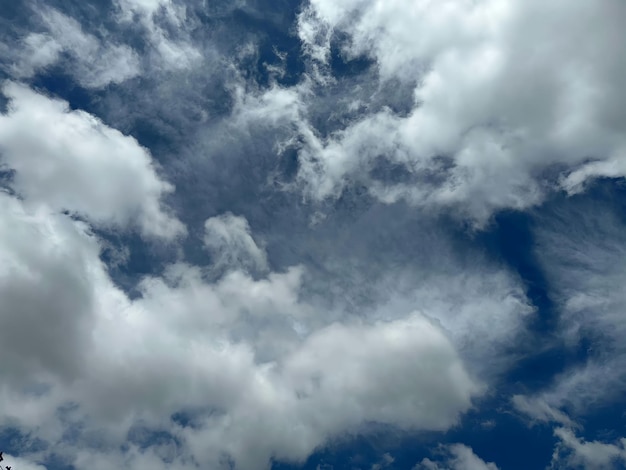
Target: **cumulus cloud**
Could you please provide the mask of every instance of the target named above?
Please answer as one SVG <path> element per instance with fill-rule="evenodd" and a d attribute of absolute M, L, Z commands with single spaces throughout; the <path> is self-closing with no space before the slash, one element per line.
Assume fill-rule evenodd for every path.
<path fill-rule="evenodd" d="M 462 444 L 452 444 L 437 450 L 447 455 L 445 462 L 435 462 L 427 458 L 423 459 L 421 463 L 415 466 L 413 470 L 498 470 L 498 468 L 494 463 L 486 462 L 476 455 L 470 447 Z"/>
<path fill-rule="evenodd" d="M 3 377 L 1 420 L 26 432 L 34 432 L 77 468 L 105 466 L 105 459 L 136 469 L 164 466 L 167 461 L 186 469 L 193 462 L 218 468 L 231 462 L 243 470 L 263 468 L 272 460 L 301 461 L 330 438 L 360 432 L 365 424 L 375 422 L 406 430 L 444 430 L 457 423 L 459 417 L 485 389 L 462 361 L 464 327 L 454 337 L 452 326 L 442 323 L 450 313 L 425 298 L 421 312 L 410 311 L 388 318 L 367 315 L 337 322 L 301 297 L 305 272 L 300 266 L 252 279 L 236 262 L 218 281 L 207 280 L 203 267 L 180 262 L 169 266 L 163 274 L 146 277 L 138 287 L 140 296 L 133 300 L 113 284 L 99 256 L 100 243 L 86 225 L 42 206 L 33 206 L 4 193 L 0 238 L 3 269 L 0 280 L 6 300 L 2 308 L 3 357 L 9 358 L 0 370 Z M 228 215 L 211 218 L 209 236 L 246 243 L 227 246 L 232 252 L 247 256 L 262 253 L 243 218 Z M 131 437 L 141 430 L 171 435 L 171 444 L 152 444 L 142 449 Z M 172 419 L 178 412 L 190 416 L 188 425 Z M 63 439 L 68 431 L 76 436 L 70 444 Z M 131 445 L 122 453 L 118 446 L 130 439 Z M 100 436 L 96 447 L 90 439 L 94 432 Z"/>
<path fill-rule="evenodd" d="M 21 383 L 23 379 L 34 373 L 47 372 L 71 379 L 80 373 L 82 358 L 75 351 L 83 350 L 86 345 L 86 335 L 93 319 L 89 314 L 94 301 L 92 275 L 94 259 L 97 265 L 98 251 L 91 238 L 84 230 L 76 230 L 73 223 L 66 217 L 49 213 L 45 208 L 30 210 L 13 197 L 0 192 L 0 204 L 2 208 L 2 222 L 0 226 L 0 258 L 2 262 L 0 291 L 3 299 L 0 318 L 0 328 L 2 356 L 6 358 L 1 367 L 2 375 L 11 383 Z M 42 319 L 47 326 L 41 327 Z"/>
<path fill-rule="evenodd" d="M 302 273 L 297 267 L 285 273 L 272 273 L 265 279 L 253 280 L 241 271 L 233 271 L 214 284 L 204 282 L 200 268 L 182 264 L 172 265 L 162 277 L 147 277 L 140 286 L 141 297 L 132 301 L 112 283 L 99 256 L 99 243 L 84 224 L 45 210 L 30 214 L 25 204 L 12 196 L 3 195 L 0 284 L 3 290 L 2 325 L 3 369 L 1 420 L 26 431 L 33 430 L 79 468 L 93 468 L 88 435 L 98 431 L 105 449 L 120 445 L 137 425 L 164 430 L 181 441 L 175 458 L 183 464 L 188 457 L 207 465 L 218 466 L 224 455 L 242 469 L 261 469 L 273 458 L 299 462 L 330 437 L 359 431 L 364 422 L 380 422 L 406 429 L 443 430 L 456 423 L 461 412 L 466 411 L 482 388 L 470 377 L 450 340 L 439 326 L 418 313 L 393 321 L 332 323 L 308 333 L 301 327 L 316 310 L 298 299 Z M 158 458 L 158 448 L 121 454 L 119 461 L 139 470 Z M 179 426 L 169 417 L 187 410 L 195 411 L 194 426 Z M 72 427 L 81 430 L 74 445 L 62 442 L 64 433 Z M 23 395 L 24 387 L 36 387 L 37 393 Z"/>
<path fill-rule="evenodd" d="M 580 2 L 573 7 L 569 2 L 478 1 L 437 2 L 400 0 L 391 2 L 354 0 L 340 3 L 314 0 L 299 18 L 299 35 L 315 63 L 328 61 L 333 36 L 346 33 L 348 40 L 341 48 L 346 59 L 366 55 L 375 60 L 381 87 L 393 86 L 392 79 L 414 84 L 413 109 L 405 116 L 387 109 L 363 114 L 326 138 L 318 135 L 306 112 L 288 116 L 300 141 L 300 182 L 310 196 L 319 199 L 336 196 L 349 181 L 364 180 L 376 197 L 389 202 L 403 199 L 421 206 L 458 206 L 463 214 L 481 223 L 499 208 L 525 208 L 541 202 L 551 187 L 580 192 L 587 180 L 598 176 L 623 177 L 625 140 L 619 130 L 626 120 L 618 105 L 625 100 L 618 81 L 623 67 L 602 51 L 615 51 L 616 44 L 625 44 L 621 25 L 626 11 L 612 1 Z M 368 174 L 380 158 L 402 169 L 408 181 L 380 182 Z M 297 99 L 305 111 L 316 106 L 308 87 L 303 87 Z M 556 170 L 558 179 L 548 176 Z"/>
<path fill-rule="evenodd" d="M 185 229 L 179 221 L 165 211 L 161 204 L 161 198 L 174 190 L 171 184 L 159 179 L 148 151 L 140 146 L 135 139 L 107 126 L 90 114 L 79 110 L 70 110 L 67 102 L 42 95 L 23 85 L 13 82 L 5 82 L 2 92 L 10 99 L 8 111 L 0 116 L 0 161 L 15 173 L 11 186 L 31 204 L 48 206 L 58 211 L 68 211 L 85 217 L 95 224 L 128 227 L 135 225 L 146 235 L 171 239 L 184 233 Z"/>

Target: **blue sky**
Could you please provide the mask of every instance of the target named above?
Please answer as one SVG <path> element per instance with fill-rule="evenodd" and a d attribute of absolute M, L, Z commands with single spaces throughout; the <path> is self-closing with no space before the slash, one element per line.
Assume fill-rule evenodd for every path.
<path fill-rule="evenodd" d="M 625 6 L 617 0 L 383 0 L 233 0 L 142 0 L 46 1 L 24 0 L 0 6 L 0 445 L 14 470 L 108 469 L 367 470 L 626 469 L 626 346 L 626 285 L 626 94 L 621 86 L 626 68 Z"/>

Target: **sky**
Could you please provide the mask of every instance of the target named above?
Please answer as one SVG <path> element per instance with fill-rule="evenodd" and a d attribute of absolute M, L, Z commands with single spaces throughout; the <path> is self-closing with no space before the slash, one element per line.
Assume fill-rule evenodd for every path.
<path fill-rule="evenodd" d="M 0 0 L 0 449 L 14 470 L 386 470 L 626 469 L 626 89 L 626 2 L 617 0 Z"/>

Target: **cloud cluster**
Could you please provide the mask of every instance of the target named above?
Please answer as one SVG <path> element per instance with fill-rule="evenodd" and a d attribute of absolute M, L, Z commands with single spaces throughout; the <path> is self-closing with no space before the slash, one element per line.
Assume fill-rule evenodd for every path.
<path fill-rule="evenodd" d="M 625 458 L 623 442 L 584 441 L 576 435 L 576 414 L 623 392 L 626 382 L 625 324 L 622 313 L 626 247 L 623 224 L 616 213 L 583 205 L 580 192 L 591 178 L 625 176 L 623 64 L 612 57 L 624 50 L 623 27 L 626 9 L 612 1 L 430 0 L 312 0 L 303 6 L 289 34 L 260 1 L 214 3 L 167 0 L 117 0 L 105 6 L 102 21 L 81 22 L 64 9 L 35 8 L 34 29 L 20 35 L 13 51 L 0 47 L 0 63 L 9 65 L 1 92 L 7 100 L 0 121 L 0 425 L 41 440 L 49 449 L 29 450 L 29 462 L 44 462 L 51 453 L 77 469 L 262 469 L 276 461 L 301 462 L 332 439 L 357 435 L 381 424 L 404 432 L 448 430 L 493 389 L 529 338 L 527 322 L 534 312 L 521 277 L 441 213 L 450 211 L 482 228 L 500 208 L 528 209 L 556 190 L 571 194 L 555 211 L 538 212 L 534 251 L 558 316 L 553 334 L 569 351 L 590 343 L 584 361 L 566 369 L 542 389 L 513 397 L 513 407 L 537 421 L 557 423 L 554 465 L 602 468 Z M 126 293 L 102 253 L 111 241 L 120 242 L 121 266 L 147 243 L 168 242 L 176 258 L 148 272 Z M 61 64 L 77 85 L 96 96 L 91 114 L 25 84 Z M 436 462 L 425 458 L 415 469 L 497 470 L 463 444 L 442 445 Z M 270 49 L 260 38 L 273 34 L 282 39 Z M 375 465 L 392 467 L 393 457 Z M 38 468 L 23 460 L 16 467 Z"/>
<path fill-rule="evenodd" d="M 255 281 L 236 266 L 215 283 L 205 281 L 201 268 L 181 263 L 170 266 L 162 276 L 148 277 L 140 285 L 141 297 L 132 301 L 114 285 L 99 257 L 99 242 L 86 225 L 42 206 L 33 209 L 13 196 L 3 194 L 2 241 L 2 331 L 3 362 L 2 421 L 28 432 L 38 428 L 37 434 L 78 468 L 90 468 L 105 457 L 116 460 L 114 447 L 126 441 L 137 426 L 164 431 L 178 440 L 169 457 L 183 468 L 192 460 L 218 469 L 232 460 L 241 470 L 262 468 L 272 459 L 300 461 L 330 437 L 357 432 L 364 423 L 375 422 L 410 430 L 443 430 L 456 423 L 460 413 L 468 409 L 482 388 L 468 373 L 445 329 L 418 312 L 390 321 L 358 320 L 320 325 L 316 308 L 299 300 L 303 272 L 299 267 Z M 156 443 L 144 451 L 134 447 L 118 457 L 129 468 L 143 469 L 163 458 Z M 220 244 L 225 234 L 231 239 L 250 234 L 236 223 L 206 233 Z M 246 253 L 231 247 L 245 262 L 254 262 L 259 248 L 254 243 Z M 172 418 L 178 413 L 191 413 L 192 423 L 184 425 Z M 64 435 L 72 429 L 81 429 L 73 445 L 64 441 Z M 94 447 L 88 436 L 97 431 L 103 441 Z"/>
<path fill-rule="evenodd" d="M 205 233 L 204 242 L 205 246 L 212 254 L 214 258 L 212 263 L 215 267 L 232 269 L 237 268 L 262 272 L 268 270 L 266 253 L 258 247 L 251 235 L 249 225 L 246 219 L 240 216 L 236 216 L 231 213 L 210 218 L 205 223 Z"/>
<path fill-rule="evenodd" d="M 626 121 L 621 104 L 625 98 L 620 86 L 623 64 L 614 60 L 624 43 L 621 26 L 626 11 L 611 0 L 555 3 L 516 1 L 360 1 L 337 2 L 313 0 L 300 16 L 299 34 L 314 64 L 327 69 L 332 47 L 338 47 L 346 59 L 367 56 L 375 62 L 380 88 L 395 87 L 393 80 L 411 83 L 414 88 L 412 109 L 406 116 L 387 109 L 365 111 L 328 136 L 321 136 L 308 119 L 316 103 L 317 92 L 306 86 L 292 91 L 291 101 L 299 105 L 296 117 L 289 107 L 284 115 L 294 130 L 300 153 L 299 181 L 310 196 L 318 200 L 335 196 L 354 180 L 367 182 L 370 193 L 384 201 L 406 200 L 419 206 L 449 206 L 482 224 L 497 208 L 525 208 L 541 202 L 550 189 L 562 189 L 570 193 L 578 192 L 591 177 L 623 177 L 626 143 L 620 130 Z M 370 173 L 380 159 L 399 169 L 404 176 L 391 182 L 379 180 Z M 333 37 L 345 34 L 348 40 L 333 46 Z"/>
<path fill-rule="evenodd" d="M 315 312 L 297 299 L 301 276 L 297 269 L 256 281 L 239 271 L 231 272 L 215 284 L 204 283 L 200 269 L 180 264 L 171 266 L 162 278 L 146 278 L 141 285 L 141 297 L 133 302 L 114 286 L 98 256 L 98 240 L 88 233 L 87 226 L 41 208 L 32 215 L 18 199 L 3 194 L 2 245 L 2 342 L 3 354 L 2 421 L 28 432 L 33 430 L 80 469 L 86 449 L 105 453 L 124 442 L 136 426 L 161 429 L 180 439 L 173 458 L 182 465 L 187 458 L 220 469 L 220 457 L 233 460 L 240 469 L 263 468 L 271 458 L 300 461 L 331 436 L 358 431 L 362 424 L 370 421 L 411 429 L 443 430 L 454 424 L 480 389 L 467 372 L 443 329 L 420 314 L 389 322 L 330 324 L 306 335 L 307 318 Z M 145 468 L 156 450 L 152 446 L 135 459 L 130 452 L 121 457 L 132 468 Z M 188 411 L 193 413 L 194 426 L 178 425 L 171 416 Z M 63 435 L 73 428 L 82 429 L 75 447 L 64 442 Z M 105 441 L 94 449 L 87 443 L 92 432 L 98 432 Z"/>
<path fill-rule="evenodd" d="M 172 188 L 156 176 L 149 154 L 135 142 L 84 112 L 68 110 L 66 104 L 10 82 L 3 89 L 11 101 L 2 119 L 2 162 L 14 172 L 9 185 L 14 193 L 1 193 L 0 244 L 1 344 L 3 353 L 0 422 L 41 438 L 77 468 L 97 468 L 105 458 L 138 470 L 168 461 L 185 469 L 194 462 L 212 468 L 227 468 L 230 461 L 243 470 L 263 468 L 272 460 L 300 461 L 332 437 L 360 433 L 368 422 L 389 425 L 405 430 L 444 430 L 456 424 L 459 418 L 485 390 L 484 375 L 465 364 L 473 345 L 472 317 L 491 315 L 512 326 L 529 310 L 511 277 L 497 268 L 486 267 L 457 279 L 443 272 L 393 309 L 382 304 L 353 317 L 338 318 L 303 296 L 307 270 L 299 265 L 280 272 L 270 271 L 266 253 L 253 236 L 246 218 L 228 213 L 206 219 L 203 241 L 216 266 L 198 266 L 181 260 L 168 266 L 164 272 L 145 277 L 138 286 L 139 297 L 132 299 L 114 284 L 100 255 L 103 245 L 88 224 L 126 230 L 138 223 L 143 236 L 170 239 L 182 231 L 181 223 L 167 215 L 158 200 Z M 135 436 L 158 431 L 172 437 L 169 445 L 152 443 L 143 448 Z M 497 338 L 481 342 L 487 349 L 499 347 Z M 120 453 L 119 446 L 130 441 L 131 447 Z"/>

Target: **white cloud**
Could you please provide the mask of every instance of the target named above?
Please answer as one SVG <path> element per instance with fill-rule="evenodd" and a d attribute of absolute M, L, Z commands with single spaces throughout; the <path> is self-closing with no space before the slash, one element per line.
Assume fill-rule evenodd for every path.
<path fill-rule="evenodd" d="M 106 42 L 84 31 L 77 21 L 51 8 L 45 8 L 38 12 L 47 31 L 46 33 L 31 33 L 23 39 L 23 48 L 18 51 L 12 72 L 16 78 L 24 78 L 29 77 L 58 61 L 62 52 L 68 53 L 72 59 L 72 65 L 70 71 L 81 85 L 90 88 L 102 88 L 111 83 L 120 83 L 136 76 L 140 73 L 139 57 L 129 46 Z"/>
<path fill-rule="evenodd" d="M 170 11 L 174 6 L 172 0 L 117 0 L 118 8 L 120 8 L 124 15 L 128 15 L 128 19 L 132 19 L 132 13 L 149 16 L 156 14 L 161 10 Z"/>
<path fill-rule="evenodd" d="M 301 299 L 303 270 L 297 267 L 256 280 L 239 270 L 230 271 L 215 283 L 204 280 L 202 268 L 180 263 L 170 266 L 162 276 L 147 277 L 139 286 L 140 297 L 132 301 L 113 284 L 99 258 L 99 241 L 89 233 L 86 225 L 4 194 L 0 222 L 0 284 L 3 290 L 2 320 L 3 356 L 0 423 L 15 425 L 42 438 L 77 468 L 106 468 L 105 458 L 131 469 L 161 468 L 168 457 L 184 469 L 192 458 L 201 465 L 218 468 L 226 456 L 241 470 L 264 468 L 270 459 L 301 461 L 331 437 L 360 432 L 364 423 L 377 422 L 408 430 L 444 430 L 455 424 L 484 388 L 467 370 L 447 329 L 420 313 L 403 314 L 394 319 L 355 318 L 338 323 Z M 182 444 L 172 449 L 156 445 L 142 450 L 131 445 L 128 451 L 119 452 L 119 445 L 127 440 L 129 430 L 138 425 L 171 433 Z M 195 426 L 183 428 L 169 420 L 174 412 L 190 410 Z M 250 234 L 240 218 L 226 228 L 246 239 Z M 64 431 L 81 429 L 72 443 L 62 441 Z M 99 435 L 96 449 L 89 437 Z M 434 303 L 426 302 L 423 309 L 436 308 Z M 74 408 L 59 409 L 70 402 Z"/>
<path fill-rule="evenodd" d="M 146 30 L 149 40 L 153 47 L 161 66 L 167 70 L 186 69 L 198 64 L 202 59 L 202 53 L 192 43 L 186 30 L 187 22 L 187 15 L 185 6 L 170 0 L 116 0 L 115 4 L 118 9 L 118 19 L 121 24 L 131 25 L 138 20 Z M 167 21 L 174 27 L 177 34 L 182 36 L 178 39 L 172 38 L 170 33 L 160 25 L 160 21 Z M 156 18 L 161 15 L 160 19 Z"/>
<path fill-rule="evenodd" d="M 472 395 L 479 391 L 464 369 L 452 345 L 440 328 L 418 313 L 404 319 L 391 322 L 379 322 L 372 325 L 347 325 L 333 324 L 311 335 L 302 347 L 287 361 L 286 369 L 305 401 L 312 404 L 311 410 L 329 406 L 328 413 L 321 413 L 320 420 L 344 422 L 342 427 L 351 427 L 364 420 L 393 424 L 406 429 L 445 429 L 455 423 L 459 412 L 470 405 Z M 437 370 L 434 376 L 428 371 Z"/>
<path fill-rule="evenodd" d="M 371 466 L 371 470 L 383 470 L 381 469 L 388 468 L 395 460 L 395 458 L 390 454 L 388 453 L 384 453 L 379 463 L 376 463 Z"/>
<path fill-rule="evenodd" d="M 609 444 L 596 441 L 587 442 L 582 439 L 577 438 L 571 429 L 565 428 L 556 428 L 554 432 L 560 443 L 555 450 L 553 455 L 552 468 L 581 468 L 587 470 L 596 470 L 617 468 L 614 466 L 620 461 L 626 464 L 626 439 L 622 438 L 618 443 L 613 444 Z"/>
<path fill-rule="evenodd" d="M 421 206 L 455 206 L 465 215 L 483 224 L 493 211 L 503 207 L 524 208 L 541 202 L 549 187 L 559 187 L 573 193 L 582 189 L 586 181 L 597 176 L 620 177 L 626 174 L 626 141 L 620 130 L 626 122 L 623 105 L 626 99 L 619 81 L 624 72 L 623 63 L 614 60 L 626 43 L 622 26 L 626 12 L 612 1 L 551 2 L 511 0 L 451 1 L 433 2 L 425 0 L 366 1 L 354 0 L 339 3 L 327 0 L 313 0 L 300 17 L 298 33 L 317 63 L 328 58 L 329 31 L 348 33 L 349 42 L 343 49 L 347 58 L 366 53 L 376 62 L 382 87 L 393 86 L 392 79 L 415 84 L 413 110 L 405 117 L 386 110 L 372 112 L 349 123 L 328 138 L 317 137 L 303 112 L 297 118 L 297 132 L 302 133 L 300 181 L 310 196 L 321 199 L 338 194 L 347 180 L 365 180 L 376 197 L 388 202 L 404 199 Z M 372 181 L 368 172 L 379 157 L 403 167 L 414 180 L 410 183 Z M 541 174 L 559 167 L 560 181 L 543 181 Z M 303 92 L 299 98 L 304 109 L 315 106 Z"/>
<path fill-rule="evenodd" d="M 35 463 L 26 458 L 17 457 L 4 453 L 4 464 L 16 469 L 25 470 L 46 470 L 45 466 Z"/>
<path fill-rule="evenodd" d="M 122 467 L 132 469 L 193 467 L 193 460 L 207 468 L 227 468 L 228 459 L 244 470 L 263 468 L 271 459 L 299 461 L 333 437 L 360 432 L 364 423 L 377 422 L 408 430 L 445 430 L 454 425 L 507 362 L 505 347 L 523 339 L 524 317 L 531 312 L 518 278 L 482 259 L 464 263 L 448 260 L 448 252 L 439 252 L 433 267 L 416 260 L 407 276 L 392 267 L 368 266 L 366 272 L 329 271 L 338 281 L 324 295 L 341 298 L 345 272 L 348 282 L 362 282 L 374 297 L 388 286 L 387 297 L 359 310 L 356 314 L 322 308 L 307 295 L 308 272 L 300 266 L 273 272 L 259 237 L 253 235 L 245 217 L 226 214 L 206 220 L 204 242 L 216 265 L 201 266 L 179 262 L 138 284 L 139 299 L 131 299 L 113 284 L 99 258 L 101 242 L 89 234 L 88 225 L 74 223 L 59 211 L 77 212 L 93 225 L 130 227 L 137 223 L 144 234 L 173 238 L 183 227 L 159 203 L 172 188 L 157 176 L 146 149 L 87 114 L 13 83 L 4 89 L 12 102 L 0 121 L 1 159 L 16 170 L 13 186 L 25 201 L 4 196 L 0 221 L 0 288 L 12 301 L 0 316 L 12 329 L 38 341 L 38 348 L 2 351 L 12 360 L 0 365 L 0 423 L 12 423 L 45 439 L 79 469 Z M 483 59 L 499 59 L 481 48 L 455 61 L 454 53 L 437 51 L 464 43 L 465 11 L 455 11 L 449 2 L 433 19 L 421 11 L 409 19 L 453 25 L 459 38 L 445 39 L 445 28 L 434 27 L 424 36 L 423 55 L 439 60 L 431 73 L 420 63 L 421 55 L 403 61 L 404 46 L 377 57 L 383 79 L 410 81 L 428 72 L 416 94 L 433 105 L 417 106 L 404 118 L 389 110 L 377 111 L 326 138 L 313 125 L 315 81 L 308 80 L 291 90 L 274 86 L 262 93 L 237 92 L 232 129 L 278 130 L 280 151 L 289 145 L 300 146 L 299 182 L 313 198 L 336 196 L 353 178 L 368 183 L 372 194 L 388 202 L 403 196 L 418 205 L 460 204 L 473 217 L 486 219 L 495 206 L 523 207 L 541 199 L 542 191 L 515 149 L 506 153 L 514 132 L 501 136 L 489 128 L 463 134 L 475 121 L 472 109 L 491 115 L 479 99 L 498 70 L 486 70 L 458 88 L 448 80 L 457 74 L 470 77 Z M 172 66 L 190 67 L 195 59 L 182 27 L 181 37 L 168 37 L 162 22 L 186 22 L 185 13 L 166 1 L 119 1 L 120 21 L 140 20 L 159 59 Z M 443 181 L 422 177 L 423 188 L 372 182 L 364 173 L 381 154 L 423 176 L 452 171 Z M 62 44 L 50 33 L 29 36 L 33 70 L 53 63 L 60 51 L 72 51 L 75 43 Z M 362 26 L 363 42 L 352 51 L 374 54 L 378 31 L 395 35 L 393 11 L 380 1 L 381 19 L 372 14 L 366 1 L 360 3 L 370 21 L 388 21 L 383 27 Z M 137 425 L 173 434 L 181 446 L 119 447 Z M 459 444 L 448 448 L 451 469 L 496 469 Z M 324 62 L 330 28 L 302 22 L 311 28 L 305 38 L 316 61 Z M 488 35 L 497 27 L 479 14 L 469 34 Z M 434 158 L 433 149 L 452 152 L 459 167 L 448 171 L 448 162 Z M 184 427 L 169 420 L 178 410 L 192 414 L 193 426 Z M 371 271 L 388 269 L 383 288 L 368 278 Z M 62 434 L 69 429 L 77 434 L 75 443 L 63 443 Z M 346 6 L 327 4 L 332 19 Z M 44 329 L 48 321 L 47 314 L 63 329 Z M 211 275 L 215 266 L 224 270 L 218 279 Z M 70 400 L 77 408 L 58 412 Z M 410 3 L 394 1 L 399 12 Z M 178 92 L 179 83 L 163 82 Z M 494 19 L 510 17 L 496 10 Z"/>
<path fill-rule="evenodd" d="M 188 20 L 185 8 L 166 0 L 121 0 L 116 2 L 117 10 L 116 18 L 120 26 L 127 29 L 134 28 L 138 19 L 151 46 L 151 54 L 142 57 L 130 45 L 117 42 L 115 37 L 102 28 L 97 30 L 101 37 L 85 30 L 77 20 L 49 7 L 41 8 L 33 13 L 40 18 L 42 32 L 32 32 L 24 36 L 18 49 L 6 53 L 12 58 L 11 75 L 17 79 L 29 78 L 64 59 L 63 54 L 69 56 L 69 62 L 64 63 L 76 81 L 86 88 L 100 89 L 112 84 L 119 84 L 149 71 L 153 73 L 170 70 L 185 69 L 198 65 L 203 60 L 203 54 L 193 45 L 187 30 L 193 28 L 193 24 Z M 161 21 L 167 21 L 174 27 L 178 37 L 172 37 L 171 33 L 162 27 Z"/>
<path fill-rule="evenodd" d="M 2 91 L 10 99 L 8 112 L 0 116 L 0 161 L 16 172 L 12 186 L 29 204 L 49 206 L 58 211 L 66 210 L 81 215 L 96 224 L 124 227 L 136 225 L 145 235 L 171 239 L 184 233 L 185 229 L 179 221 L 165 212 L 159 200 L 173 190 L 173 186 L 158 177 L 149 153 L 133 139 L 105 125 L 95 117 L 83 111 L 71 110 L 66 102 L 49 98 L 17 83 L 6 82 Z"/>
<path fill-rule="evenodd" d="M 248 222 L 244 217 L 235 216 L 231 212 L 208 219 L 205 223 L 204 245 L 211 252 L 215 266 L 219 268 L 233 268 L 246 269 L 254 271 L 265 271 L 268 267 L 266 254 L 257 244 L 251 235 Z"/>
<path fill-rule="evenodd" d="M 423 459 L 421 463 L 415 466 L 413 470 L 498 470 L 498 467 L 493 463 L 486 462 L 476 455 L 471 448 L 462 444 L 452 444 L 446 446 L 442 449 L 447 455 L 446 463 L 435 462 L 427 458 Z"/>
<path fill-rule="evenodd" d="M 554 408 L 543 399 L 537 398 L 529 399 L 528 397 L 521 395 L 514 395 L 512 398 L 512 403 L 516 410 L 524 414 L 533 420 L 541 422 L 555 422 L 567 426 L 574 426 L 574 424 L 570 418 L 564 413 Z"/>

